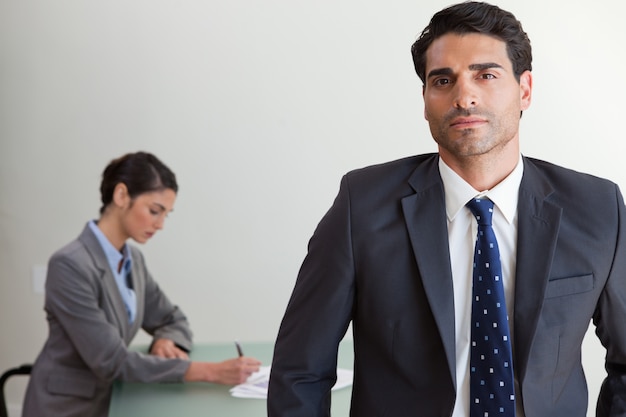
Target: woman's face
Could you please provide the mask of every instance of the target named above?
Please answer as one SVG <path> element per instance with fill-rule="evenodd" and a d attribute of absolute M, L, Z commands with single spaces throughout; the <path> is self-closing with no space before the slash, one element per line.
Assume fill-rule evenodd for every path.
<path fill-rule="evenodd" d="M 121 222 L 122 230 L 127 238 L 131 238 L 139 243 L 145 243 L 159 230 L 163 228 L 165 219 L 169 212 L 173 211 L 173 207 L 176 197 L 176 193 L 170 189 L 164 189 L 164 190 L 149 192 L 141 194 L 133 199 L 128 201 L 121 214 Z"/>

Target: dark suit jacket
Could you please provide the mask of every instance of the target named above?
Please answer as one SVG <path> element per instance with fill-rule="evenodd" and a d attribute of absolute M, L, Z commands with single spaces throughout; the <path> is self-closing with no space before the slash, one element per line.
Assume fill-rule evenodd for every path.
<path fill-rule="evenodd" d="M 352 417 L 450 416 L 455 400 L 455 351 L 453 285 L 450 265 L 444 193 L 435 153 L 413 157 L 351 172 L 344 177 L 336 200 L 315 231 L 280 328 L 275 347 L 267 408 L 270 417 L 309 417 L 329 415 L 330 389 L 334 382 L 338 345 L 352 320 L 355 355 Z M 581 342 L 593 318 L 598 336 L 607 349 L 608 377 L 603 386 L 598 416 L 626 416 L 626 210 L 618 187 L 609 181 L 568 170 L 535 159 L 523 158 L 524 172 L 519 191 L 517 255 L 514 322 L 514 364 L 526 417 L 585 417 L 587 408 L 587 390 L 581 362 Z"/>
<path fill-rule="evenodd" d="M 191 333 L 185 316 L 164 294 L 148 272 L 141 251 L 131 246 L 133 288 L 137 296 L 137 317 L 131 325 L 122 298 L 104 252 L 92 231 L 86 226 L 78 238 L 54 254 L 49 261 L 46 285 L 45 308 L 49 325 L 49 336 L 34 365 L 24 402 L 23 417 L 54 417 L 58 416 L 103 417 L 108 415 L 113 380 L 152 382 L 181 382 L 189 365 L 188 361 L 177 359 L 164 359 L 126 349 L 140 327 L 156 337 L 168 338 L 187 350 L 191 349 Z"/>

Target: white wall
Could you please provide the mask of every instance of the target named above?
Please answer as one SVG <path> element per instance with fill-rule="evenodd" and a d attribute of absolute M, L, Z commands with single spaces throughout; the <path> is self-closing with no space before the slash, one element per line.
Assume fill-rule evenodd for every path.
<path fill-rule="evenodd" d="M 422 116 L 421 84 L 413 72 L 409 47 L 434 12 L 448 5 L 450 1 L 296 0 L 116 0 L 103 2 L 23 0 L 0 0 L 0 317 L 0 369 L 33 360 L 47 335 L 42 294 L 33 293 L 32 267 L 45 264 L 49 255 L 78 234 L 86 221 L 97 216 L 99 175 L 110 159 L 128 151 L 149 150 L 163 159 L 177 174 L 181 188 L 175 210 L 161 233 L 143 248 L 152 272 L 171 297 L 185 308 L 199 342 L 273 340 L 312 231 L 334 198 L 341 175 L 349 169 L 435 149 Z M 497 4 L 516 13 L 534 43 L 534 103 L 522 120 L 522 152 L 609 178 L 626 188 L 622 159 L 626 82 L 624 76 L 626 28 L 616 10 L 618 0 L 581 1 L 503 0 Z M 595 398 L 602 375 L 603 350 L 591 339 L 584 346 L 591 396 Z M 19 403 L 18 389 L 10 388 L 9 402 Z"/>

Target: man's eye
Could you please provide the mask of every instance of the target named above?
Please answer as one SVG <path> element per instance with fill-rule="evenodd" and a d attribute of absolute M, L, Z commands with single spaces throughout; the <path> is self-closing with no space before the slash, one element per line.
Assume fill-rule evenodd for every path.
<path fill-rule="evenodd" d="M 152 209 L 150 209 L 150 213 L 153 215 L 155 215 L 155 216 L 159 214 L 159 211 Z"/>
<path fill-rule="evenodd" d="M 481 74 L 480 78 L 485 79 L 494 79 L 497 77 L 493 74 L 487 73 L 485 74 Z"/>
<path fill-rule="evenodd" d="M 450 80 L 446 78 L 442 78 L 435 80 L 434 83 L 435 86 L 442 86 L 450 84 Z"/>

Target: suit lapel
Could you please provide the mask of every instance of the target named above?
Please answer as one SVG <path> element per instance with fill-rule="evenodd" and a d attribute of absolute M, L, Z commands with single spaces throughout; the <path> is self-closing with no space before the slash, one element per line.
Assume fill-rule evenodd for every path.
<path fill-rule="evenodd" d="M 520 378 L 524 377 L 532 343 L 541 311 L 545 291 L 556 245 L 562 209 L 546 199 L 554 191 L 533 163 L 524 157 L 524 175 L 520 186 L 518 208 L 518 232 L 514 321 L 515 349 L 515 360 Z M 456 369 L 453 281 L 450 264 L 444 192 L 435 157 L 430 162 L 419 165 L 409 181 L 416 193 L 401 200 L 407 227 L 424 288 L 444 346 L 451 376 L 455 381 Z"/>
<path fill-rule="evenodd" d="M 524 158 L 524 173 L 520 187 L 518 206 L 518 233 L 514 317 L 514 330 L 515 360 L 519 377 L 523 379 L 526 371 L 531 347 L 542 307 L 544 297 L 557 240 L 562 208 L 545 199 L 552 193 L 552 188 L 543 178 L 540 172 L 532 162 Z"/>
<path fill-rule="evenodd" d="M 427 163 L 421 164 L 416 170 L 409 181 L 416 193 L 402 199 L 402 205 L 406 223 L 423 286 L 442 340 L 448 362 L 451 379 L 456 381 L 455 324 L 453 286 L 449 255 L 449 250 L 444 192 L 437 164 L 438 158 L 434 157 Z"/>
<path fill-rule="evenodd" d="M 129 333 L 129 328 L 128 317 L 125 305 L 120 293 L 104 252 L 96 237 L 87 225 L 79 237 L 79 240 L 83 243 L 90 254 L 95 266 L 99 269 L 101 276 L 103 292 L 103 297 L 109 300 L 109 304 L 113 306 L 113 312 L 107 311 L 107 314 L 113 314 L 118 322 L 116 327 L 120 330 L 121 336 L 126 341 Z M 107 310 L 106 305 L 100 307 Z"/>

